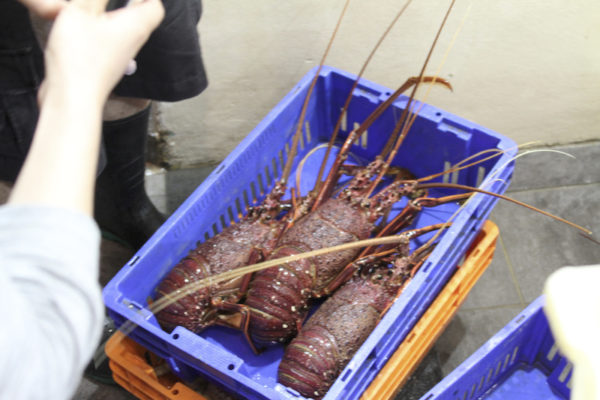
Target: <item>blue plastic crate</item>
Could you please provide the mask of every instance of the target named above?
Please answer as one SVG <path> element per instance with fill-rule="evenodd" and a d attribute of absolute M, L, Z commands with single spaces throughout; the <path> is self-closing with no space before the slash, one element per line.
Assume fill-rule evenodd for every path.
<path fill-rule="evenodd" d="M 544 296 L 536 300 L 464 362 L 423 397 L 421 400 L 491 399 L 529 400 L 568 399 L 570 394 L 570 383 L 572 371 L 572 364 L 560 354 L 549 327 L 548 321 L 543 311 Z"/>
<path fill-rule="evenodd" d="M 148 298 L 154 296 L 155 287 L 169 271 L 196 243 L 219 232 L 251 204 L 260 200 L 269 191 L 282 169 L 305 95 L 314 74 L 314 69 L 286 96 L 194 192 L 109 283 L 102 293 L 109 312 L 119 326 L 129 319 L 139 326 L 130 334 L 136 341 L 167 360 L 180 377 L 188 379 L 201 374 L 245 397 L 256 399 L 297 399 L 298 394 L 276 382 L 277 368 L 283 352 L 283 346 L 273 347 L 258 356 L 254 355 L 240 333 L 224 328 L 210 328 L 198 335 L 178 326 L 170 335 L 161 329 L 153 315 L 146 309 Z M 477 193 L 459 214 L 427 261 L 404 292 L 397 300 L 327 394 L 326 398 L 358 398 L 439 292 L 449 278 L 496 202 L 495 198 Z M 429 105 L 425 105 L 393 164 L 409 168 L 417 177 L 439 172 L 467 157 L 486 149 L 507 150 L 502 156 L 466 170 L 438 179 L 477 186 L 491 172 L 498 172 L 488 189 L 497 193 L 504 192 L 512 176 L 513 164 L 510 160 L 517 151 L 513 141 L 482 127 Z M 315 147 L 327 142 L 355 76 L 332 67 L 323 67 L 308 108 L 299 153 L 294 165 Z M 352 160 L 362 164 L 373 158 L 383 147 L 395 123 L 407 103 L 407 97 L 400 97 L 360 139 L 352 149 Z M 389 89 L 363 79 L 354 93 L 341 134 L 342 138 L 391 94 Z M 414 225 L 419 227 L 447 220 L 457 208 L 457 204 L 447 204 L 421 212 Z M 314 182 L 323 151 L 315 151 L 302 170 L 303 194 Z M 431 191 L 435 195 L 449 194 L 450 190 Z M 391 214 L 397 213 L 404 204 L 398 203 Z M 419 242 L 429 239 L 424 235 Z"/>

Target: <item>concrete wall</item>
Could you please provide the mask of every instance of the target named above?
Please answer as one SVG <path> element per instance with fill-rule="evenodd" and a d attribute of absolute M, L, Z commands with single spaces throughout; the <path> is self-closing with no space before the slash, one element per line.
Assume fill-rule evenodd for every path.
<path fill-rule="evenodd" d="M 599 139 L 600 132 L 600 2 L 593 0 L 565 1 L 488 0 L 475 1 L 442 69 L 441 76 L 450 80 L 454 87 L 453 94 L 441 88 L 433 90 L 426 101 L 512 138 L 518 143 L 537 141 L 547 144 L 568 143 Z M 199 28 L 210 83 L 208 89 L 197 98 L 175 104 L 162 104 L 160 124 L 176 133 L 171 139 L 173 164 L 181 167 L 221 161 L 310 68 L 318 64 L 343 4 L 344 0 L 204 0 L 204 13 Z M 445 0 L 414 0 L 398 22 L 372 61 L 365 74 L 366 78 L 392 88 L 418 72 L 449 2 Z M 403 1 L 353 0 L 350 5 L 326 64 L 357 73 L 369 51 L 402 5 Z M 468 7 L 468 0 L 458 0 L 428 70 L 432 73 L 437 69 L 450 42 Z"/>

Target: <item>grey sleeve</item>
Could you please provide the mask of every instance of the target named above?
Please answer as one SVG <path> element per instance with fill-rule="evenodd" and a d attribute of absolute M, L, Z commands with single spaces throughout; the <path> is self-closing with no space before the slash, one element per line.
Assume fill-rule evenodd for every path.
<path fill-rule="evenodd" d="M 0 317 L 2 324 L 0 336 L 0 398 L 21 399 L 70 399 L 79 383 L 83 369 L 90 358 L 99 340 L 104 312 L 98 280 L 100 234 L 95 222 L 88 216 L 64 209 L 32 206 L 1 206 L 0 211 Z"/>

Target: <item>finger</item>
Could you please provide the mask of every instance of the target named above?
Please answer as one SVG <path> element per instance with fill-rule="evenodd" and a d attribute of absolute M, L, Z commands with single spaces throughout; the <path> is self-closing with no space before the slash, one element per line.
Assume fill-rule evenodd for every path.
<path fill-rule="evenodd" d="M 128 4 L 128 9 L 139 14 L 140 18 L 145 22 L 147 26 L 150 30 L 154 30 L 160 23 L 164 17 L 165 11 L 161 0 L 130 0 Z"/>
<path fill-rule="evenodd" d="M 58 14 L 67 4 L 67 0 L 50 0 L 45 2 L 45 7 L 39 15 L 43 18 L 51 20 L 55 19 Z"/>
<path fill-rule="evenodd" d="M 71 0 L 71 3 L 76 6 L 83 10 L 84 10 L 93 14 L 100 14 L 105 12 L 108 0 Z"/>
<path fill-rule="evenodd" d="M 34 14 L 44 19 L 51 20 L 55 19 L 58 14 L 67 4 L 67 0 L 40 0 L 42 1 L 28 2 L 23 2 Z"/>
<path fill-rule="evenodd" d="M 111 18 L 119 20 L 115 25 L 130 30 L 129 34 L 138 34 L 144 37 L 148 37 L 153 30 L 158 26 L 164 17 L 164 8 L 160 0 L 132 0 L 128 5 L 128 7 L 115 10 L 110 13 Z"/>

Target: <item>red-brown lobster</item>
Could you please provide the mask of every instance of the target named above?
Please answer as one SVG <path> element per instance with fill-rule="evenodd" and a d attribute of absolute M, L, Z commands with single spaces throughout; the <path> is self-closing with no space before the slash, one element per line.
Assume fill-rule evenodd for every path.
<path fill-rule="evenodd" d="M 251 281 L 245 303 L 237 307 L 248 319 L 248 329 L 253 340 L 259 343 L 274 343 L 286 341 L 295 335 L 306 314 L 309 299 L 330 293 L 339 285 L 335 279 L 342 269 L 355 258 L 359 250 L 347 250 L 277 266 L 257 273 Z M 370 176 L 378 172 L 382 163 L 374 162 L 358 174 L 338 198 L 331 198 L 315 210 L 299 220 L 284 233 L 269 259 L 275 259 L 291 255 L 368 238 L 371 234 L 376 222 L 391 206 L 412 189 L 408 186 L 392 190 L 383 190 L 368 201 L 362 195 Z"/>
<path fill-rule="evenodd" d="M 357 174 L 338 198 L 331 198 L 333 187 L 339 176 L 341 166 L 352 144 L 374 120 L 374 116 L 392 101 L 387 100 L 357 129 L 351 132 L 342 147 L 326 180 L 314 196 L 307 196 L 307 202 L 290 212 L 292 217 L 275 250 L 268 256 L 269 260 L 368 238 L 373 233 L 375 221 L 387 213 L 402 196 L 413 191 L 414 187 L 409 184 L 391 185 L 374 196 L 370 197 L 387 171 L 412 122 L 409 112 L 410 101 L 390 138 L 395 144 L 386 161 L 378 158 Z M 253 341 L 264 344 L 271 344 L 288 341 L 295 335 L 306 315 L 309 299 L 329 294 L 350 276 L 344 269 L 349 270 L 348 264 L 359 254 L 356 249 L 314 258 L 297 261 L 258 272 L 251 281 L 244 305 L 231 305 L 229 309 L 240 312 L 221 316 L 222 320 L 232 325 L 231 320 L 236 320 L 239 328 L 243 330 L 251 345 Z M 428 59 L 428 55 L 419 77 L 414 81 L 418 83 L 426 79 L 423 75 Z M 451 6 L 439 29 L 441 32 L 450 11 Z M 437 41 L 437 36 L 430 50 L 429 56 Z M 436 78 L 428 79 L 436 83 Z M 312 213 L 304 214 L 312 208 Z"/>
<path fill-rule="evenodd" d="M 200 244 L 175 266 L 157 287 L 158 298 L 168 297 L 172 294 L 181 292 L 189 283 L 255 262 L 260 252 L 268 252 L 273 249 L 285 225 L 282 221 L 271 218 L 276 209 L 269 210 L 261 209 L 261 211 L 251 211 L 248 217 L 240 222 L 229 227 L 219 234 Z M 169 331 L 180 325 L 196 333 L 217 322 L 216 315 L 223 303 L 234 303 L 239 301 L 248 284 L 250 276 L 243 276 L 232 280 L 221 282 L 198 291 L 192 291 L 186 296 L 163 309 L 155 315 L 162 327 Z"/>
<path fill-rule="evenodd" d="M 445 227 L 445 223 L 404 232 L 401 235 L 405 240 L 398 245 L 394 255 L 386 254 L 382 256 L 374 254 L 358 260 L 354 263 L 356 268 L 360 268 L 360 274 L 356 275 L 341 287 L 319 307 L 302 328 L 296 338 L 287 346 L 278 370 L 278 378 L 279 382 L 297 391 L 305 397 L 318 399 L 324 396 L 345 366 L 375 327 L 383 315 L 425 259 L 429 252 L 434 247 L 427 243 L 409 255 L 409 240 L 421 234 Z M 391 261 L 393 268 L 388 268 Z"/>
<path fill-rule="evenodd" d="M 313 89 L 319 74 L 318 70 L 307 93 L 299 118 L 292 146 L 281 177 L 261 205 L 250 209 L 248 213 L 239 223 L 229 226 L 219 234 L 198 245 L 184 259 L 179 262 L 159 284 L 156 290 L 158 300 L 179 295 L 186 286 L 200 280 L 255 262 L 261 254 L 267 254 L 272 251 L 285 226 L 284 221 L 275 218 L 284 210 L 281 200 L 286 190 L 286 183 L 289 176 L 301 133 L 302 121 Z M 175 301 L 160 310 L 156 315 L 159 324 L 166 330 L 171 330 L 179 325 L 197 333 L 212 324 L 229 324 L 224 320 L 219 320 L 216 315 L 220 310 L 239 301 L 246 291 L 250 276 L 245 276 L 219 283 L 198 291 L 190 291 L 188 295 Z M 320 65 L 320 69 L 348 5 L 347 1 L 333 33 Z"/>
<path fill-rule="evenodd" d="M 285 192 L 287 178 L 293 157 L 291 152 L 282 177 L 261 205 L 250 209 L 248 214 L 240 222 L 229 227 L 219 234 L 200 244 L 175 266 L 157 287 L 157 299 L 181 292 L 186 285 L 211 276 L 255 262 L 261 257 L 272 253 L 276 243 L 283 240 L 281 236 L 288 221 L 277 218 L 286 205 L 282 203 L 281 199 Z M 171 330 L 179 325 L 196 332 L 215 324 L 230 326 L 237 326 L 238 322 L 232 322 L 229 316 L 218 317 L 218 312 L 235 309 L 234 305 L 246 294 L 250 275 L 230 281 L 221 282 L 209 288 L 194 292 L 166 307 L 156 314 L 157 320 L 164 329 Z M 407 88 L 420 82 L 417 78 L 411 78 L 373 112 L 371 116 L 347 139 L 344 154 L 349 150 L 352 138 L 364 132 L 377 117 Z M 359 173 L 356 181 L 365 185 L 365 179 L 379 172 L 383 164 L 379 162 Z M 290 222 L 299 218 L 305 213 L 298 213 L 299 207 L 294 209 Z M 309 198 L 303 205 L 304 209 L 310 208 L 313 198 Z M 348 201 L 351 197 L 358 198 L 356 190 L 346 196 Z M 430 82 L 436 80 L 431 77 L 423 77 L 421 81 Z M 450 87 L 446 81 L 438 79 L 438 83 Z M 283 256 L 284 251 L 270 257 L 277 258 Z M 396 196 L 394 201 L 385 203 L 390 206 L 400 197 Z M 361 235 L 357 238 L 365 238 Z"/>
<path fill-rule="evenodd" d="M 293 146 L 280 181 L 276 185 L 260 206 L 250 209 L 249 213 L 240 223 L 230 226 L 221 233 L 200 244 L 175 266 L 156 289 L 158 295 L 157 299 L 181 292 L 184 286 L 204 278 L 252 263 L 264 255 L 271 254 L 271 258 L 277 258 L 285 255 L 285 251 L 272 255 L 276 243 L 284 241 L 281 235 L 289 221 L 295 221 L 306 213 L 298 210 L 308 210 L 314 203 L 314 198 L 309 195 L 303 205 L 294 209 L 290 218 L 286 221 L 276 218 L 284 208 L 281 199 L 285 191 L 287 178 L 289 174 L 295 146 Z M 157 319 L 163 328 L 169 330 L 180 325 L 197 332 L 211 325 L 239 326 L 239 321 L 233 321 L 230 315 L 226 314 L 219 316 L 219 312 L 238 309 L 234 306 L 246 293 L 250 276 L 223 282 L 196 292 L 190 292 L 188 296 L 174 302 L 157 313 Z M 417 84 L 421 81 L 428 82 L 433 81 L 451 87 L 445 80 L 430 77 L 411 78 L 374 111 L 364 123 L 350 135 L 338 157 L 341 161 L 349 150 L 353 140 L 368 128 L 393 102 L 397 97 L 409 87 Z M 378 162 L 370 168 L 366 168 L 357 178 L 364 186 L 369 177 L 379 173 L 385 164 Z M 358 198 L 355 188 L 351 194 L 346 195 L 348 202 L 351 197 Z M 337 180 L 338 174 L 329 178 L 329 182 Z M 394 201 L 385 203 L 389 206 L 399 199 L 397 194 Z M 351 259 L 347 259 L 344 263 L 337 266 L 337 271 Z M 339 171 L 342 166 L 340 160 L 336 165 Z M 365 238 L 363 233 L 354 239 Z M 294 142 L 301 132 L 297 131 Z M 297 229 L 288 234 L 295 235 Z M 370 222 L 371 226 L 378 217 Z"/>
<path fill-rule="evenodd" d="M 270 344 L 288 341 L 297 333 L 306 315 L 310 299 L 330 294 L 354 273 L 356 267 L 352 262 L 360 250 L 349 250 L 287 263 L 258 272 L 250 283 L 248 294 L 244 304 L 232 306 L 231 310 L 240 310 L 242 319 L 240 326 L 253 341 L 263 344 Z M 403 195 L 413 193 L 416 181 L 396 181 L 368 200 L 361 196 L 371 183 L 369 177 L 377 174 L 384 163 L 377 160 L 358 174 L 340 196 L 328 200 L 320 207 L 300 220 L 284 233 L 277 247 L 268 259 L 275 259 L 363 239 L 371 235 L 376 220 L 387 212 Z M 426 197 L 413 200 L 394 218 L 378 236 L 398 231 L 408 225 L 423 206 L 433 206 L 447 202 L 462 200 L 472 194 L 468 193 L 435 199 Z M 368 254 L 368 249 L 362 253 Z M 229 318 L 224 315 L 220 318 Z"/>

